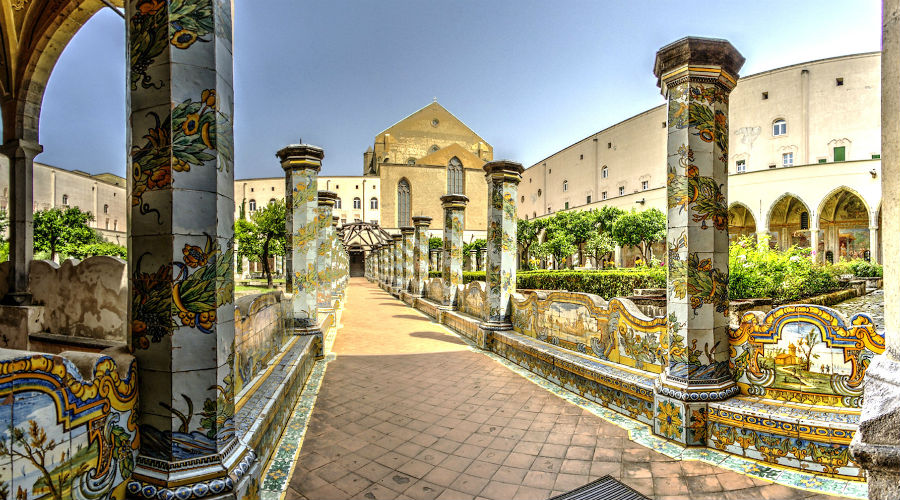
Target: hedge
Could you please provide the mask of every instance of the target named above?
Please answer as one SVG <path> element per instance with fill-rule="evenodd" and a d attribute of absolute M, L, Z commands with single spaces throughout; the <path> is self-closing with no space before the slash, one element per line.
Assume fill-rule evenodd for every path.
<path fill-rule="evenodd" d="M 666 269 L 662 267 L 657 268 L 634 268 L 607 270 L 579 271 L 567 270 L 546 270 L 518 271 L 516 287 L 519 289 L 563 290 L 596 294 L 606 299 L 614 297 L 631 296 L 635 288 L 666 288 Z M 463 282 L 468 283 L 472 281 L 485 281 L 485 275 L 484 271 L 463 273 Z M 431 271 L 430 277 L 441 277 L 441 272 Z"/>

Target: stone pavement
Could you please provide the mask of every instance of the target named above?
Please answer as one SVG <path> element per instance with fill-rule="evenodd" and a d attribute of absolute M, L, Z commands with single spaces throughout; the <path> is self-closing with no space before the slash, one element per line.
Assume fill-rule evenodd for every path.
<path fill-rule="evenodd" d="M 319 500 L 358 498 L 379 500 L 396 498 L 433 499 L 545 499 L 608 474 L 646 495 L 658 499 L 837 499 L 749 477 L 697 461 L 678 461 L 628 440 L 626 431 L 526 380 L 483 354 L 469 350 L 461 339 L 360 277 L 352 279 L 342 323 L 332 351 L 338 356 L 328 366 L 286 498 Z"/>

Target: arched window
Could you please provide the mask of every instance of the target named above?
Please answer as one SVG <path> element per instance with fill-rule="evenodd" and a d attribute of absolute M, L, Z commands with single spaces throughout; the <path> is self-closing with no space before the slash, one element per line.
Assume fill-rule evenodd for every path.
<path fill-rule="evenodd" d="M 809 228 L 809 216 L 808 212 L 805 211 L 800 214 L 800 229 L 803 230 L 808 230 Z"/>
<path fill-rule="evenodd" d="M 372 197 L 370 200 L 370 209 L 378 209 L 378 200 L 376 197 Z"/>
<path fill-rule="evenodd" d="M 404 178 L 398 182 L 398 227 L 407 226 L 411 223 L 410 215 L 411 205 L 411 194 L 409 182 Z"/>
<path fill-rule="evenodd" d="M 252 212 L 256 211 L 256 202 L 254 199 L 250 199 L 248 203 L 249 211 Z"/>
<path fill-rule="evenodd" d="M 447 194 L 465 194 L 464 177 L 463 165 L 456 156 L 450 159 L 447 169 Z"/>
<path fill-rule="evenodd" d="M 540 189 L 539 190 L 538 188 L 537 195 L 539 198 L 542 194 L 542 190 Z"/>
<path fill-rule="evenodd" d="M 334 208 L 339 209 L 343 208 L 342 207 L 341 198 L 337 197 L 339 198 L 336 198 Z"/>
<path fill-rule="evenodd" d="M 568 182 L 569 181 L 565 180 L 563 182 L 563 190 L 565 193 L 568 189 Z"/>
<path fill-rule="evenodd" d="M 104 214 L 108 214 L 109 209 L 109 205 L 107 204 L 105 204 L 103 208 L 103 212 Z"/>
<path fill-rule="evenodd" d="M 411 157 L 407 159 L 407 165 L 408 165 L 412 166 L 416 164 L 416 159 Z"/>
<path fill-rule="evenodd" d="M 269 203 L 270 205 L 275 203 L 277 199 L 273 198 L 269 200 Z"/>
<path fill-rule="evenodd" d="M 605 179 L 606 178 L 608 178 L 609 171 L 607 166 L 603 166 L 601 172 L 601 177 Z"/>
<path fill-rule="evenodd" d="M 69 198 L 67 194 L 63 194 L 62 197 L 62 205 L 67 206 L 68 206 L 69 202 Z"/>
<path fill-rule="evenodd" d="M 361 199 L 358 197 L 354 197 L 353 200 L 353 208 L 356 209 L 361 209 Z"/>
<path fill-rule="evenodd" d="M 779 119 L 773 122 L 773 136 L 777 136 L 786 135 L 786 121 L 783 119 Z"/>

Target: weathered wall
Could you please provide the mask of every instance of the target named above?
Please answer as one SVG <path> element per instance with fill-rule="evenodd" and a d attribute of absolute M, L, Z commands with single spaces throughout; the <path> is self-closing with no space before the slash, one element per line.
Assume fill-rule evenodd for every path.
<path fill-rule="evenodd" d="M 241 297 L 235 301 L 235 369 L 237 376 L 235 382 L 235 393 L 240 394 L 243 388 L 266 367 L 273 357 L 279 353 L 289 338 L 285 325 L 285 321 L 288 303 L 282 300 L 283 296 L 280 291 Z"/>
<path fill-rule="evenodd" d="M 60 264 L 49 261 L 33 261 L 29 278 L 34 304 L 44 306 L 45 311 L 42 331 L 56 334 L 126 342 L 127 300 L 126 261 L 115 257 L 96 256 L 80 261 L 69 259 Z"/>

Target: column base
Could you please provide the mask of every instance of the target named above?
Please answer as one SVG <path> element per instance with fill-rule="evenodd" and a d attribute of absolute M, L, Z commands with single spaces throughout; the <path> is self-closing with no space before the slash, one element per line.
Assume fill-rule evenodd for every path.
<path fill-rule="evenodd" d="M 862 468 L 866 469 L 869 495 L 869 500 L 893 499 L 900 498 L 900 362 L 890 359 L 886 353 L 874 358 L 866 373 L 864 400 L 859 427 L 850 445 L 850 451 L 853 458 Z"/>
<path fill-rule="evenodd" d="M 480 349 L 491 351 L 493 340 L 493 332 L 500 331 L 513 331 L 512 323 L 504 321 L 500 322 L 492 321 L 483 321 L 478 325 L 482 333 L 480 340 L 481 341 L 476 343 Z"/>
<path fill-rule="evenodd" d="M 226 499 L 237 498 L 238 492 L 254 471 L 258 474 L 259 465 L 254 451 L 235 438 L 224 453 L 172 462 L 144 456 L 138 456 L 132 478 L 127 484 L 128 497 L 153 499 L 166 498 L 219 498 Z"/>
<path fill-rule="evenodd" d="M 668 381 L 657 380 L 654 386 L 653 419 L 653 430 L 654 434 L 679 443 L 685 446 L 707 446 L 708 416 L 708 403 L 727 399 L 739 393 L 740 389 L 732 380 L 718 384 L 688 386 L 680 384 L 673 384 Z"/>

